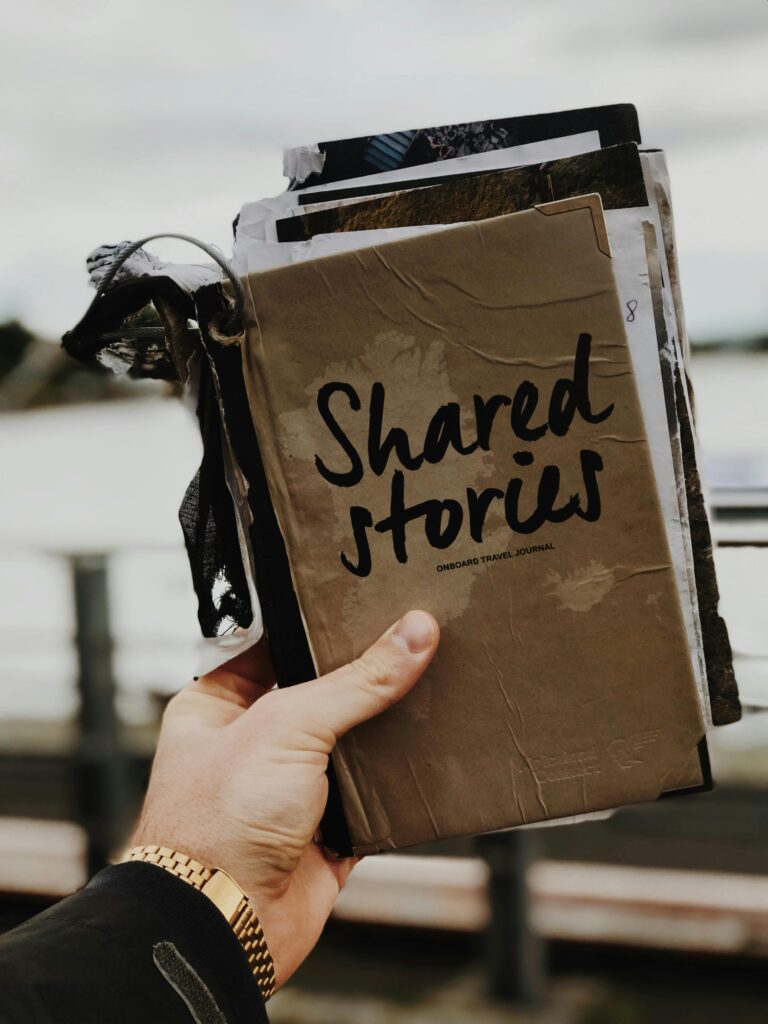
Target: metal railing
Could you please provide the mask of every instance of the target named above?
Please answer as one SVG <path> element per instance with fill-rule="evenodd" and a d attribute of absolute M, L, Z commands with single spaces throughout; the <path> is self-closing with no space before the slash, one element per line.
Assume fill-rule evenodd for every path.
<path fill-rule="evenodd" d="M 56 780 L 69 793 L 69 817 L 80 825 L 85 837 L 85 868 L 88 876 L 104 865 L 125 837 L 127 827 L 140 801 L 150 762 L 149 754 L 127 750 L 117 709 L 109 594 L 109 554 L 67 555 L 71 578 L 76 627 L 78 713 L 75 745 L 70 755 L 0 754 L 0 774 L 8 776 L 27 770 L 41 780 Z M 477 837 L 470 851 L 486 865 L 488 903 L 485 955 L 489 991 L 499 998 L 534 1002 L 543 985 L 544 963 L 542 939 L 531 925 L 528 880 L 534 838 L 524 830 Z M 742 495 L 723 488 L 714 490 L 713 527 L 717 543 L 723 546 L 768 546 L 768 490 Z M 0 814 L 13 812 L 13 802 L 1 801 Z"/>

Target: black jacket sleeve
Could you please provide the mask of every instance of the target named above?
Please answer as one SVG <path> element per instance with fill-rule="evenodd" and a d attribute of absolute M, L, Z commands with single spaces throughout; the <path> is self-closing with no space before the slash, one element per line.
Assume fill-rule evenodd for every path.
<path fill-rule="evenodd" d="M 222 915 L 206 897 L 164 870 L 145 863 L 128 863 L 107 868 L 95 876 L 87 887 L 0 938 L 0 1024 L 183 1024 L 268 1024 L 264 1005 L 242 948 Z"/>

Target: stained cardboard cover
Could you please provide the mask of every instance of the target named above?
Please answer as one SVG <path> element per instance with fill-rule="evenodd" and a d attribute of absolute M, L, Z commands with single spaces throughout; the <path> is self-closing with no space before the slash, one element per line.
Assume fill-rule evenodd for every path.
<path fill-rule="evenodd" d="M 277 237 L 282 241 L 307 239 L 319 233 L 363 230 L 432 223 L 455 223 L 517 211 L 550 199 L 577 195 L 587 190 L 599 191 L 606 210 L 648 206 L 643 170 L 636 144 L 626 144 L 532 166 L 448 178 L 428 187 L 419 187 L 341 206 L 316 209 L 277 221 Z M 713 724 L 723 726 L 739 719 L 741 712 L 727 628 L 718 611 L 719 597 L 707 516 L 702 497 L 693 441 L 689 410 L 683 394 L 675 387 L 675 375 L 681 373 L 675 339 L 668 336 L 662 305 L 662 275 L 658 256 L 649 251 L 648 262 L 657 314 L 657 328 L 661 370 L 668 409 L 670 441 L 674 451 L 680 499 L 687 503 L 678 518 L 687 534 L 692 534 L 692 574 L 701 624 Z M 671 215 L 668 202 L 661 220 L 662 228 Z M 675 294 L 675 312 L 680 308 L 679 286 Z M 670 270 L 673 291 L 677 275 Z M 665 195 L 655 188 L 662 204 Z"/>
<path fill-rule="evenodd" d="M 360 854 L 611 807 L 702 785 L 706 780 L 699 752 L 704 734 L 611 264 L 598 239 L 604 236 L 599 205 L 578 200 L 551 216 L 535 210 L 249 276 L 251 306 L 244 358 L 251 414 L 316 668 L 323 673 L 356 656 L 408 607 L 427 607 L 442 625 L 443 640 L 429 672 L 402 703 L 341 739 L 333 760 L 353 849 Z"/>

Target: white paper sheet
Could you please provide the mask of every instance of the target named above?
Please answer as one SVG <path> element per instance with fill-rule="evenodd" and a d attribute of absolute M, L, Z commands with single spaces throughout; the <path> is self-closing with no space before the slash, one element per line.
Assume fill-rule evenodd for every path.
<path fill-rule="evenodd" d="M 504 169 L 582 154 L 601 148 L 599 132 L 593 131 L 495 151 L 425 164 L 338 182 L 329 183 L 302 190 L 301 194 L 312 193 L 322 202 L 322 192 L 360 185 L 373 185 L 451 175 L 481 170 Z M 284 192 L 277 196 L 244 205 L 239 215 L 233 252 L 233 258 L 237 271 L 244 272 L 249 263 L 248 256 L 252 241 L 277 241 L 273 224 L 276 220 L 289 215 L 298 207 L 299 192 Z"/>

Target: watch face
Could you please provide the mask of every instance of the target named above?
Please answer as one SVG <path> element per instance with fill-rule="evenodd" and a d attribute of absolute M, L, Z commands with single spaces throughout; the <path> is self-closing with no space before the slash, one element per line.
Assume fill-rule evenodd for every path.
<path fill-rule="evenodd" d="M 202 888 L 202 892 L 217 906 L 230 924 L 235 919 L 242 903 L 246 898 L 244 893 L 234 881 L 223 871 L 217 869 Z"/>

